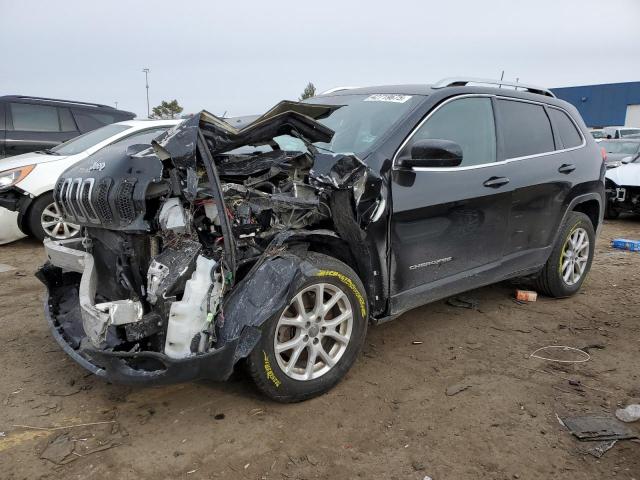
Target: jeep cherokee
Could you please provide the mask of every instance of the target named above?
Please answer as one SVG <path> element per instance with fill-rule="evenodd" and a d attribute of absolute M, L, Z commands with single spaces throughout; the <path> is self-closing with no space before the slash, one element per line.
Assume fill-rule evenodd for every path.
<path fill-rule="evenodd" d="M 45 313 L 56 341 L 82 366 L 109 381 L 135 384 L 168 383 L 202 378 L 226 380 L 241 359 L 260 390 L 277 401 L 300 401 L 327 391 L 345 375 L 362 347 L 368 324 L 387 321 L 412 308 L 471 289 L 515 277 L 529 277 L 541 293 L 564 298 L 578 292 L 589 271 L 604 208 L 604 164 L 598 148 L 575 108 L 542 87 L 453 78 L 436 84 L 338 89 L 302 102 L 283 102 L 240 129 L 204 111 L 154 139 L 152 147 L 141 151 L 102 151 L 66 170 L 58 180 L 53 195 L 65 219 L 83 227 L 81 239 L 45 241 L 48 261 L 37 274 L 49 289 Z"/>

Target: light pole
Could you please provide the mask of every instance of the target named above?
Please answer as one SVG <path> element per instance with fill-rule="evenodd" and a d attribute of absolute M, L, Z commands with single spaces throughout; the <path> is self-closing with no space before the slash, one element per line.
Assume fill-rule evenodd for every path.
<path fill-rule="evenodd" d="M 150 118 L 149 94 L 148 74 L 150 70 L 149 68 L 143 68 L 143 70 L 142 70 L 145 74 L 146 91 L 147 107 L 147 117 Z"/>

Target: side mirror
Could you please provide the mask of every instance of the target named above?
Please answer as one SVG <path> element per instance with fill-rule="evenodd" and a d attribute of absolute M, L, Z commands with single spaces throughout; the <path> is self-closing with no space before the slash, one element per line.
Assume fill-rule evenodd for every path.
<path fill-rule="evenodd" d="M 411 146 L 410 158 L 399 158 L 396 165 L 402 168 L 425 167 L 453 167 L 458 166 L 462 163 L 463 155 L 462 148 L 455 142 L 447 140 L 437 139 L 430 139 L 426 140 L 418 140 Z"/>

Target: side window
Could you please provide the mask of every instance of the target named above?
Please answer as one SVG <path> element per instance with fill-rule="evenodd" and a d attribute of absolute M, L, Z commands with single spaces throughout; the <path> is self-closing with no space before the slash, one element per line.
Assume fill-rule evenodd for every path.
<path fill-rule="evenodd" d="M 468 166 L 496 162 L 496 143 L 495 126 L 491 98 L 482 97 L 476 98 L 464 98 L 452 101 L 444 105 L 433 113 L 429 119 L 418 129 L 400 154 L 402 156 L 409 156 L 413 143 L 419 140 L 432 139 L 441 139 L 456 142 L 462 148 L 463 154 L 462 166 Z"/>
<path fill-rule="evenodd" d="M 75 123 L 68 108 L 58 108 L 58 110 L 60 121 L 60 130 L 63 132 L 72 132 L 77 130 Z"/>
<path fill-rule="evenodd" d="M 13 122 L 13 130 L 18 131 L 43 132 L 59 132 L 59 126 L 58 113 L 56 107 L 23 103 L 10 103 L 10 110 Z"/>
<path fill-rule="evenodd" d="M 574 124 L 565 112 L 554 108 L 549 108 L 548 111 L 551 118 L 558 132 L 563 145 L 562 148 L 571 148 L 576 147 L 582 144 L 583 140 L 581 135 Z"/>
<path fill-rule="evenodd" d="M 159 127 L 157 128 L 144 130 L 118 140 L 111 145 L 121 145 L 125 147 L 138 144 L 151 144 L 151 141 L 166 131 L 170 127 Z"/>
<path fill-rule="evenodd" d="M 73 114 L 80 131 L 85 132 L 90 131 L 108 124 L 114 123 L 114 116 L 105 113 L 93 112 L 73 109 Z"/>
<path fill-rule="evenodd" d="M 504 140 L 505 158 L 508 159 L 550 152 L 555 150 L 554 141 L 550 121 L 542 105 L 509 100 L 498 100 L 498 109 L 501 126 L 501 133 Z"/>

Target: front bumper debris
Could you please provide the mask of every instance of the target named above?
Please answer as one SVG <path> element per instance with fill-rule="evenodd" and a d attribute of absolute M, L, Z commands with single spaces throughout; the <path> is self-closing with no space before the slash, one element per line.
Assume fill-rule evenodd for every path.
<path fill-rule="evenodd" d="M 208 353 L 183 359 L 172 359 L 163 354 L 156 352 L 119 352 L 95 349 L 86 342 L 81 342 L 80 347 L 75 349 L 68 339 L 67 333 L 52 313 L 51 300 L 45 303 L 45 317 L 54 338 L 63 350 L 77 363 L 90 372 L 112 383 L 128 385 L 159 385 L 186 382 L 199 379 L 206 379 L 218 381 L 224 381 L 231 375 L 235 361 L 235 352 L 239 340 L 228 342 L 224 347 Z"/>
<path fill-rule="evenodd" d="M 45 305 L 45 316 L 56 341 L 67 354 L 85 369 L 113 383 L 130 384 L 167 384 L 201 379 L 224 380 L 229 377 L 237 360 L 236 355 L 238 343 L 254 337 L 256 333 L 245 329 L 237 338 L 230 340 L 223 346 L 213 351 L 180 359 L 171 358 L 161 352 L 143 351 L 115 351 L 105 347 L 108 327 L 112 325 L 121 325 L 140 321 L 142 317 L 142 304 L 129 300 L 94 304 L 97 278 L 92 255 L 83 249 L 81 240 L 71 239 L 58 241 L 45 240 L 44 245 L 49 263 L 39 271 L 38 276 L 48 288 L 48 300 Z M 81 274 L 80 281 L 64 284 L 63 276 L 70 274 L 61 272 L 73 272 Z"/>
<path fill-rule="evenodd" d="M 108 325 L 119 325 L 136 322 L 142 319 L 143 307 L 139 301 L 123 300 L 98 304 L 94 303 L 97 287 L 97 276 L 93 256 L 89 253 L 82 250 L 82 241 L 78 239 L 55 241 L 45 239 L 44 244 L 45 252 L 50 263 L 67 271 L 77 272 L 82 274 L 78 292 L 83 326 L 88 338 L 95 347 L 100 348 L 105 346 Z"/>

